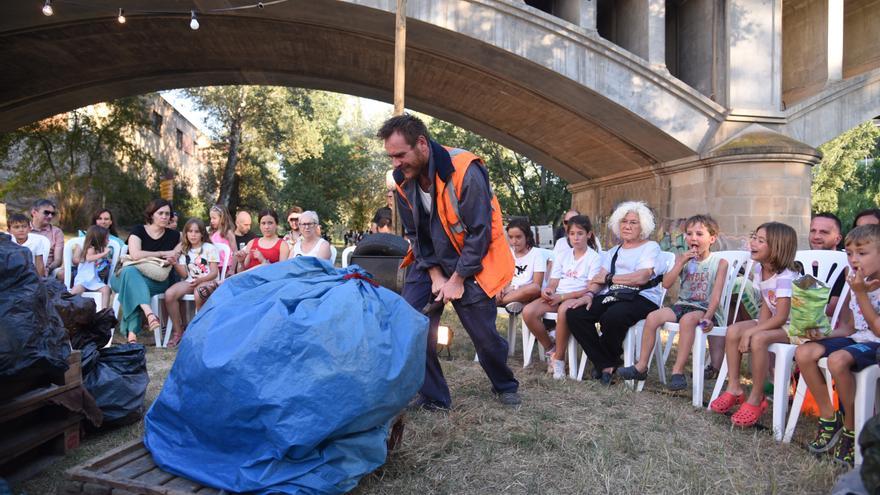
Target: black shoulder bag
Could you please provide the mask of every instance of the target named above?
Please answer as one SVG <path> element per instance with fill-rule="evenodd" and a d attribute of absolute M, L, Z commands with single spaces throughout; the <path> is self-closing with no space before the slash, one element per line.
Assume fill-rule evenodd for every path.
<path fill-rule="evenodd" d="M 602 301 L 602 305 L 620 301 L 632 301 L 638 295 L 640 291 L 652 288 L 659 284 L 662 280 L 662 274 L 656 276 L 643 285 L 637 287 L 620 284 L 609 284 L 608 291 Z M 611 281 L 616 271 L 616 261 L 622 245 L 619 245 L 612 258 L 610 272 L 607 280 Z"/>

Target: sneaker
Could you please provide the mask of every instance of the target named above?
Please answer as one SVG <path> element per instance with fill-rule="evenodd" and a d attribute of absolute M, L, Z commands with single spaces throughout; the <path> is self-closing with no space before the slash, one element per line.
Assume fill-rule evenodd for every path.
<path fill-rule="evenodd" d="M 523 304 L 520 302 L 511 302 L 504 307 L 508 313 L 513 315 L 521 313 L 523 309 Z"/>
<path fill-rule="evenodd" d="M 604 372 L 603 373 L 602 371 L 600 380 L 602 384 L 606 386 L 610 386 L 612 381 L 613 376 L 612 373 Z"/>
<path fill-rule="evenodd" d="M 667 389 L 671 391 L 679 391 L 684 390 L 688 388 L 688 383 L 685 374 L 673 374 L 670 379 L 669 383 L 667 385 Z"/>
<path fill-rule="evenodd" d="M 851 468 L 854 464 L 854 446 L 855 442 L 854 437 L 854 432 L 850 431 L 845 428 L 842 428 L 840 437 L 834 451 L 834 461 Z"/>
<path fill-rule="evenodd" d="M 843 421 L 840 412 L 837 411 L 833 420 L 825 420 L 820 418 L 818 422 L 818 429 L 817 434 L 814 440 L 808 444 L 808 450 L 814 454 L 820 454 L 829 451 L 838 441 L 843 429 Z"/>
<path fill-rule="evenodd" d="M 647 371 L 639 371 L 635 365 L 617 369 L 616 372 L 620 377 L 626 380 L 633 380 L 642 381 L 646 380 L 648 374 Z"/>
<path fill-rule="evenodd" d="M 499 394 L 498 395 L 498 399 L 501 404 L 507 406 L 516 406 L 521 404 L 521 398 L 517 392 L 504 392 Z"/>
<path fill-rule="evenodd" d="M 551 358 L 551 362 L 553 377 L 556 380 L 563 380 L 566 378 L 565 363 L 564 361 Z"/>

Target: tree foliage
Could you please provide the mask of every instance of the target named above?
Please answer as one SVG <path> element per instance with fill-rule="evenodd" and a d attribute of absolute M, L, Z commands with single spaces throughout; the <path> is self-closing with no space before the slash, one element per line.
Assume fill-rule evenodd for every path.
<path fill-rule="evenodd" d="M 812 170 L 813 180 L 811 188 L 813 211 L 838 212 L 838 216 L 845 219 L 853 216 L 856 211 L 870 207 L 875 207 L 878 203 L 878 171 L 876 165 L 865 163 L 866 159 L 878 156 L 877 144 L 880 139 L 880 129 L 871 120 L 846 132 L 819 147 L 823 155 L 821 162 Z"/>
<path fill-rule="evenodd" d="M 571 196 L 567 189 L 567 183 L 548 169 L 533 161 L 498 144 L 446 122 L 434 119 L 430 121 L 429 130 L 433 139 L 446 146 L 453 146 L 468 150 L 480 156 L 488 167 L 490 180 L 505 215 L 528 217 L 532 225 L 545 224 L 553 224 L 571 203 Z"/>
<path fill-rule="evenodd" d="M 90 215 L 98 206 L 111 207 L 120 225 L 140 219 L 141 209 L 151 196 L 150 182 L 159 166 L 131 137 L 138 129 L 147 125 L 147 96 L 120 99 L 106 104 L 83 108 L 32 123 L 15 131 L 0 135 L 0 166 L 7 180 L 0 185 L 0 197 L 24 197 L 47 196 L 58 199 L 61 225 L 66 228 L 81 227 L 87 223 Z"/>

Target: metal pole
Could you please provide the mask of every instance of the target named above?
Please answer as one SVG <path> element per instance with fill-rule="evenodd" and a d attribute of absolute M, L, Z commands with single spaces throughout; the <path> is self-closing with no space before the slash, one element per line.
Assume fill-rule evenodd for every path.
<path fill-rule="evenodd" d="M 394 70 L 394 115 L 400 115 L 404 113 L 405 63 L 406 33 L 406 10 L 407 0 L 397 0 L 396 22 L 395 45 Z"/>

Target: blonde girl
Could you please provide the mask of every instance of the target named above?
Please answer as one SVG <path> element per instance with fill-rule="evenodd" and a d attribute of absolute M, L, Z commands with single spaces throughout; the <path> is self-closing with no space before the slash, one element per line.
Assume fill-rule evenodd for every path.
<path fill-rule="evenodd" d="M 181 249 L 183 253 L 172 265 L 181 280 L 166 290 L 164 299 L 166 308 L 172 323 L 172 335 L 169 347 L 177 346 L 183 334 L 184 330 L 179 301 L 184 295 L 195 294 L 195 304 L 197 312 L 211 293 L 201 289 L 216 288 L 216 279 L 219 273 L 218 266 L 219 261 L 218 250 L 210 241 L 204 222 L 199 219 L 192 218 L 185 223 L 181 244 Z"/>
<path fill-rule="evenodd" d="M 209 212 L 211 232 L 210 241 L 213 245 L 226 244 L 230 249 L 230 253 L 235 251 L 236 244 L 234 226 L 231 216 L 225 206 L 217 204 L 212 206 Z M 225 264 L 227 268 L 227 276 L 234 273 L 236 264 L 234 259 L 231 255 L 227 260 L 225 253 L 220 252 L 219 262 L 221 267 Z"/>

